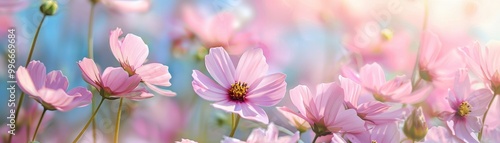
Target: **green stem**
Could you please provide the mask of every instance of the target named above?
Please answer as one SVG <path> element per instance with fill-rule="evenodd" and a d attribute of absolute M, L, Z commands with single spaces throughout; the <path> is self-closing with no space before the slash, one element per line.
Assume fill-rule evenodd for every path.
<path fill-rule="evenodd" d="M 73 143 L 77 143 L 77 142 L 83 134 L 88 127 L 91 121 L 92 121 L 99 110 L 105 98 L 102 98 L 98 106 L 97 105 L 97 109 L 94 112 L 91 117 L 87 122 L 83 129 L 82 129 L 78 135 L 74 140 Z"/>
<path fill-rule="evenodd" d="M 25 66 L 26 68 L 31 60 L 36 42 L 38 38 L 39 32 L 44 21 L 46 17 L 46 15 L 43 15 L 42 19 L 39 24 L 38 26 L 32 42 L 29 54 L 27 60 L 25 64 Z M 15 111 L 15 115 L 14 119 L 17 124 L 19 112 L 23 102 L 25 94 L 24 92 L 21 92 L 20 99 L 18 103 Z M 10 134 L 9 137 L 8 142 L 11 143 L 12 139 L 12 134 Z"/>
<path fill-rule="evenodd" d="M 316 134 L 312 142 L 313 143 L 315 143 L 317 139 L 319 136 Z"/>
<path fill-rule="evenodd" d="M 421 52 L 420 52 L 422 44 L 420 43 L 419 47 L 417 51 L 417 55 L 416 60 L 414 66 L 414 68 L 412 72 L 412 78 L 411 76 L 412 82 L 412 87 L 415 87 L 417 83 L 416 81 L 417 75 L 417 73 L 419 69 L 419 64 L 420 56 Z M 424 8 L 425 6 L 424 15 L 423 28 L 423 33 L 422 33 L 420 42 L 422 42 L 423 41 L 425 37 L 425 33 L 427 28 L 428 14 L 429 11 L 428 0 L 424 0 Z"/>
<path fill-rule="evenodd" d="M 239 114 L 233 113 L 232 114 L 232 120 L 233 124 L 232 125 L 232 129 L 230 133 L 229 137 L 233 137 L 238 125 L 240 117 Z"/>
<path fill-rule="evenodd" d="M 482 121 L 482 126 L 480 131 L 478 135 L 478 140 L 481 141 L 482 137 L 482 135 L 486 119 L 487 115 L 488 112 L 491 106 L 494 101 L 497 94 L 495 92 L 491 100 L 488 105 L 488 109 L 487 107 L 486 111 L 483 116 Z"/>
<path fill-rule="evenodd" d="M 121 116 L 122 106 L 123 98 L 120 98 L 119 109 L 118 107 L 117 116 L 115 127 L 114 142 L 114 143 L 118 143 L 119 132 L 120 122 Z"/>
<path fill-rule="evenodd" d="M 36 138 L 38 130 L 43 118 L 45 113 L 45 112 L 48 110 L 44 108 L 44 109 L 41 115 L 39 120 L 35 131 L 32 139 L 32 142 L 34 142 Z"/>
<path fill-rule="evenodd" d="M 95 8 L 96 3 L 92 1 L 91 2 L 91 6 L 89 19 L 88 36 L 88 58 L 93 59 L 93 23 Z M 93 143 L 97 142 L 96 141 L 96 123 L 94 118 L 92 121 L 92 135 Z M 95 104 L 93 98 L 92 99 L 92 112 L 93 112 L 95 108 Z M 90 87 L 92 88 L 91 85 Z"/>

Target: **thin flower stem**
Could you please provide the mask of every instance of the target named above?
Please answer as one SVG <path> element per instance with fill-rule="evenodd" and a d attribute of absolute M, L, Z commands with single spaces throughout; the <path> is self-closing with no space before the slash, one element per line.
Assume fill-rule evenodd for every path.
<path fill-rule="evenodd" d="M 91 0 L 91 5 L 88 28 L 88 58 L 93 59 L 93 22 L 94 18 L 95 8 L 96 3 L 92 1 Z M 93 143 L 97 142 L 96 141 L 96 123 L 94 118 L 92 121 L 92 135 Z M 93 98 L 92 97 L 91 111 L 92 113 L 95 109 L 95 102 Z M 93 87 L 89 85 L 90 89 L 91 88 Z"/>
<path fill-rule="evenodd" d="M 482 121 L 482 126 L 480 132 L 478 134 L 478 140 L 481 141 L 484 127 L 487 115 L 487 113 L 488 113 L 491 106 L 494 101 L 496 96 L 497 96 L 497 93 L 494 93 L 492 98 L 488 105 L 488 109 L 487 107 L 486 111 L 483 116 Z"/>
<path fill-rule="evenodd" d="M 81 137 L 90 124 L 91 120 L 92 121 L 99 110 L 105 98 L 102 98 L 98 106 L 97 105 L 97 109 L 94 112 L 91 117 L 87 122 L 83 129 L 82 129 L 78 135 L 74 140 L 73 143 L 77 143 L 77 142 Z"/>
<path fill-rule="evenodd" d="M 315 143 L 317 139 L 319 136 L 316 134 L 312 142 L 313 143 Z"/>
<path fill-rule="evenodd" d="M 417 75 L 418 70 L 419 72 L 419 62 L 421 53 L 422 45 L 423 44 L 421 44 L 425 37 L 425 33 L 427 28 L 428 15 L 429 11 L 428 0 L 424 0 L 424 5 L 425 9 L 424 12 L 424 18 L 422 32 L 424 33 L 422 33 L 420 42 L 419 47 L 417 50 L 417 55 L 416 60 L 414 65 L 414 69 L 413 69 L 411 78 L 412 80 L 412 87 L 415 87 L 417 83 L 416 81 Z"/>
<path fill-rule="evenodd" d="M 121 116 L 122 106 L 123 98 L 120 98 L 119 109 L 118 107 L 116 122 L 115 127 L 114 142 L 114 143 L 118 143 L 119 131 Z"/>
<path fill-rule="evenodd" d="M 36 42 L 38 38 L 39 32 L 44 21 L 46 17 L 44 14 L 38 26 L 32 42 L 29 54 L 27 60 L 25 64 L 25 66 L 26 68 L 31 60 Z M 17 122 L 18 117 L 21 106 L 22 106 L 25 94 L 24 92 L 21 92 L 20 98 L 16 108 L 15 113 L 14 121 Z M 8 143 L 11 143 L 12 139 L 12 134 L 9 135 Z M 29 129 L 29 126 L 28 127 Z"/>
<path fill-rule="evenodd" d="M 232 125 L 232 129 L 230 133 L 229 137 L 233 137 L 238 125 L 240 118 L 239 114 L 233 113 L 232 114 L 232 119 L 233 123 Z"/>
<path fill-rule="evenodd" d="M 32 139 L 32 142 L 34 142 L 36 138 L 38 130 L 43 118 L 45 113 L 45 112 L 48 110 L 44 108 L 44 109 L 41 115 L 39 120 L 35 131 Z"/>

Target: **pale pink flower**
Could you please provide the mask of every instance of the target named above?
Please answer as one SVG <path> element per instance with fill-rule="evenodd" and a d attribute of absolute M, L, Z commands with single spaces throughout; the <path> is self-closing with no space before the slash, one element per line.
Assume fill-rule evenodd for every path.
<path fill-rule="evenodd" d="M 380 101 L 387 102 L 391 102 L 408 103 L 410 104 L 417 103 L 425 99 L 425 94 L 420 94 L 421 92 L 416 93 L 411 95 L 412 89 L 411 81 L 404 75 L 398 76 L 392 80 L 386 81 L 385 73 L 380 65 L 376 63 L 371 63 L 373 64 L 368 64 L 364 66 L 360 69 L 359 77 L 347 77 L 355 81 L 359 81 L 361 86 L 371 93 L 372 93 L 375 98 Z M 355 75 L 354 73 L 349 75 Z"/>
<path fill-rule="evenodd" d="M 421 44 L 421 53 L 419 59 L 419 72 L 420 78 L 426 81 L 431 82 L 435 87 L 447 89 L 452 85 L 455 71 L 460 68 L 464 67 L 461 59 L 458 53 L 454 50 L 450 50 L 446 51 L 441 45 L 439 38 L 433 33 L 429 32 L 425 32 L 424 39 Z"/>
<path fill-rule="evenodd" d="M 110 45 L 112 53 L 119 62 L 125 71 L 130 75 L 139 75 L 143 83 L 150 89 L 162 95 L 169 96 L 175 96 L 176 94 L 171 91 L 162 89 L 156 86 L 171 86 L 170 80 L 172 75 L 168 72 L 168 67 L 159 63 L 151 63 L 143 65 L 144 64 L 149 53 L 149 49 L 142 39 L 142 38 L 137 36 L 133 34 L 128 34 L 121 40 L 118 39 L 122 32 L 120 28 L 116 28 L 110 35 Z"/>
<path fill-rule="evenodd" d="M 356 133 L 349 133 L 344 135 L 346 139 L 353 143 L 363 143 L 367 142 L 386 143 L 392 143 L 399 142 L 400 138 L 400 133 L 399 131 L 398 122 L 390 122 L 392 123 L 387 123 L 382 125 L 378 125 L 374 127 L 370 130 L 364 131 L 366 132 Z M 340 141 L 337 136 L 335 139 L 338 143 Z M 333 140 L 335 138 L 332 138 L 332 142 Z"/>
<path fill-rule="evenodd" d="M 495 92 L 500 92 L 500 67 L 498 63 L 500 63 L 500 58 L 497 57 L 500 55 L 500 41 L 491 41 L 486 44 L 486 47 L 482 48 L 477 41 L 472 44 L 465 47 L 458 48 L 459 49 L 465 60 L 469 69 L 470 69 L 478 76 L 488 83 L 491 89 Z"/>
<path fill-rule="evenodd" d="M 365 121 L 369 125 L 375 125 L 375 126 L 383 124 L 392 123 L 399 120 L 403 120 L 403 110 L 388 111 L 391 106 L 381 102 L 377 101 L 370 101 L 362 103 L 358 103 L 359 97 L 361 93 L 361 86 L 350 79 L 339 76 L 339 80 L 343 89 L 344 93 L 344 100 L 347 108 L 356 110 L 358 116 Z"/>
<path fill-rule="evenodd" d="M 88 83 L 97 89 L 104 98 L 113 99 L 119 98 L 123 97 L 131 99 L 140 99 L 149 98 L 153 96 L 153 95 L 149 93 L 143 88 L 137 88 L 141 80 L 139 75 L 134 75 L 130 76 L 126 71 L 121 68 L 113 67 L 107 67 L 104 71 L 102 75 L 98 69 L 96 64 L 92 59 L 84 58 L 83 60 L 78 62 L 78 64 L 82 72 L 83 79 Z"/>
<path fill-rule="evenodd" d="M 440 114 L 440 118 L 445 121 L 446 121 L 448 126 L 453 129 L 452 133 L 461 139 L 467 142 L 479 142 L 471 134 L 471 133 L 480 131 L 482 125 L 481 121 L 481 117 L 487 109 L 486 107 L 489 100 L 492 96 L 491 90 L 485 89 L 480 89 L 472 91 L 472 90 L 468 75 L 468 69 L 461 69 L 456 72 L 455 83 L 452 90 L 451 88 L 449 91 L 448 101 L 452 111 L 445 111 Z"/>
<path fill-rule="evenodd" d="M 181 141 L 176 141 L 176 143 L 199 143 L 197 142 L 192 140 L 186 139 L 181 139 Z"/>
<path fill-rule="evenodd" d="M 278 129 L 274 123 L 270 123 L 267 130 L 265 130 L 261 128 L 254 129 L 249 136 L 246 141 L 246 142 L 241 141 L 237 139 L 229 137 L 224 137 L 224 139 L 220 142 L 225 143 L 274 143 L 295 143 L 299 140 L 300 136 L 298 130 L 294 135 L 290 136 L 284 136 L 278 137 L 279 133 Z"/>
<path fill-rule="evenodd" d="M 427 143 L 462 143 L 465 142 L 459 139 L 450 132 L 449 129 L 441 126 L 434 126 L 429 129 L 426 136 L 425 137 L 424 142 Z"/>
<path fill-rule="evenodd" d="M 298 113 L 286 107 L 279 107 L 279 109 L 295 114 L 308 122 L 317 136 L 321 136 L 328 135 L 332 133 L 343 133 L 348 132 L 353 133 L 357 133 L 365 131 L 364 121 L 356 115 L 355 109 L 345 109 L 343 100 L 344 98 L 344 92 L 340 86 L 335 83 L 323 83 L 316 86 L 316 92 L 311 92 L 307 86 L 300 85 L 290 90 L 290 97 L 292 102 L 299 111 Z"/>
<path fill-rule="evenodd" d="M 243 54 L 239 60 L 236 68 L 234 67 L 233 62 L 226 51 L 221 47 L 216 48 L 211 48 L 209 54 L 205 58 L 205 63 L 208 73 L 213 76 L 213 80 L 206 76 L 198 70 L 194 70 L 192 76 L 194 79 L 192 82 L 193 89 L 199 96 L 207 100 L 216 102 L 212 106 L 228 112 L 236 113 L 244 118 L 257 121 L 268 124 L 268 117 L 266 113 L 260 106 L 275 106 L 284 96 L 286 89 L 285 74 L 278 73 L 267 75 L 268 65 L 261 49 L 250 49 Z"/>
<path fill-rule="evenodd" d="M 18 84 L 22 91 L 28 94 L 32 98 L 44 106 L 45 109 L 50 110 L 54 110 L 67 111 L 72 109 L 76 107 L 82 107 L 88 105 L 91 101 L 92 95 L 90 91 L 83 87 L 77 87 L 73 89 L 66 93 L 69 84 L 67 78 L 63 75 L 61 71 L 52 71 L 47 74 L 44 64 L 38 61 L 31 61 L 26 68 L 21 66 L 17 69 L 16 75 Z"/>
<path fill-rule="evenodd" d="M 288 112 L 283 110 L 280 109 L 282 108 L 278 108 L 278 112 L 279 111 L 288 119 L 289 123 L 290 124 L 295 127 L 295 128 L 301 132 L 304 132 L 311 128 L 311 127 L 308 122 L 300 117 L 293 113 Z"/>
<path fill-rule="evenodd" d="M 151 6 L 151 0 L 100 0 L 104 5 L 112 10 L 119 12 L 125 13 L 126 12 L 145 12 L 149 10 Z"/>

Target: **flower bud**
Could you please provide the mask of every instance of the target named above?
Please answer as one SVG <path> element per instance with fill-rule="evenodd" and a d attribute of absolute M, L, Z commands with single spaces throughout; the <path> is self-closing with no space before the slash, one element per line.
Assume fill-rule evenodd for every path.
<path fill-rule="evenodd" d="M 56 12 L 58 8 L 58 5 L 56 1 L 52 0 L 46 0 L 48 1 L 44 1 L 43 3 L 40 7 L 40 11 L 45 15 L 54 15 Z"/>
<path fill-rule="evenodd" d="M 413 140 L 414 141 L 419 141 L 423 139 L 426 135 L 428 130 L 426 121 L 421 107 L 418 108 L 412 111 L 412 113 L 407 119 L 404 124 L 403 131 L 407 137 Z"/>

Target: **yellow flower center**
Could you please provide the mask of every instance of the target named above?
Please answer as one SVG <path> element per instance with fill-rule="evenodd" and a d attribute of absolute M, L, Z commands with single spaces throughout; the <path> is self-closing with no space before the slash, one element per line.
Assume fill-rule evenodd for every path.
<path fill-rule="evenodd" d="M 470 104 L 467 102 L 465 101 L 461 103 L 459 107 L 459 111 L 457 112 L 458 114 L 459 115 L 463 117 L 464 116 L 466 116 L 471 112 L 472 108 Z"/>
<path fill-rule="evenodd" d="M 377 141 L 376 140 L 372 140 L 371 143 L 377 143 Z"/>
<path fill-rule="evenodd" d="M 231 100 L 236 101 L 243 102 L 245 99 L 246 95 L 248 92 L 249 87 L 248 87 L 247 83 L 241 82 L 237 82 L 231 85 L 231 87 L 228 92 Z"/>
<path fill-rule="evenodd" d="M 381 30 L 381 35 L 383 39 L 383 40 L 390 41 L 393 37 L 394 36 L 392 31 L 389 29 L 385 29 Z"/>

